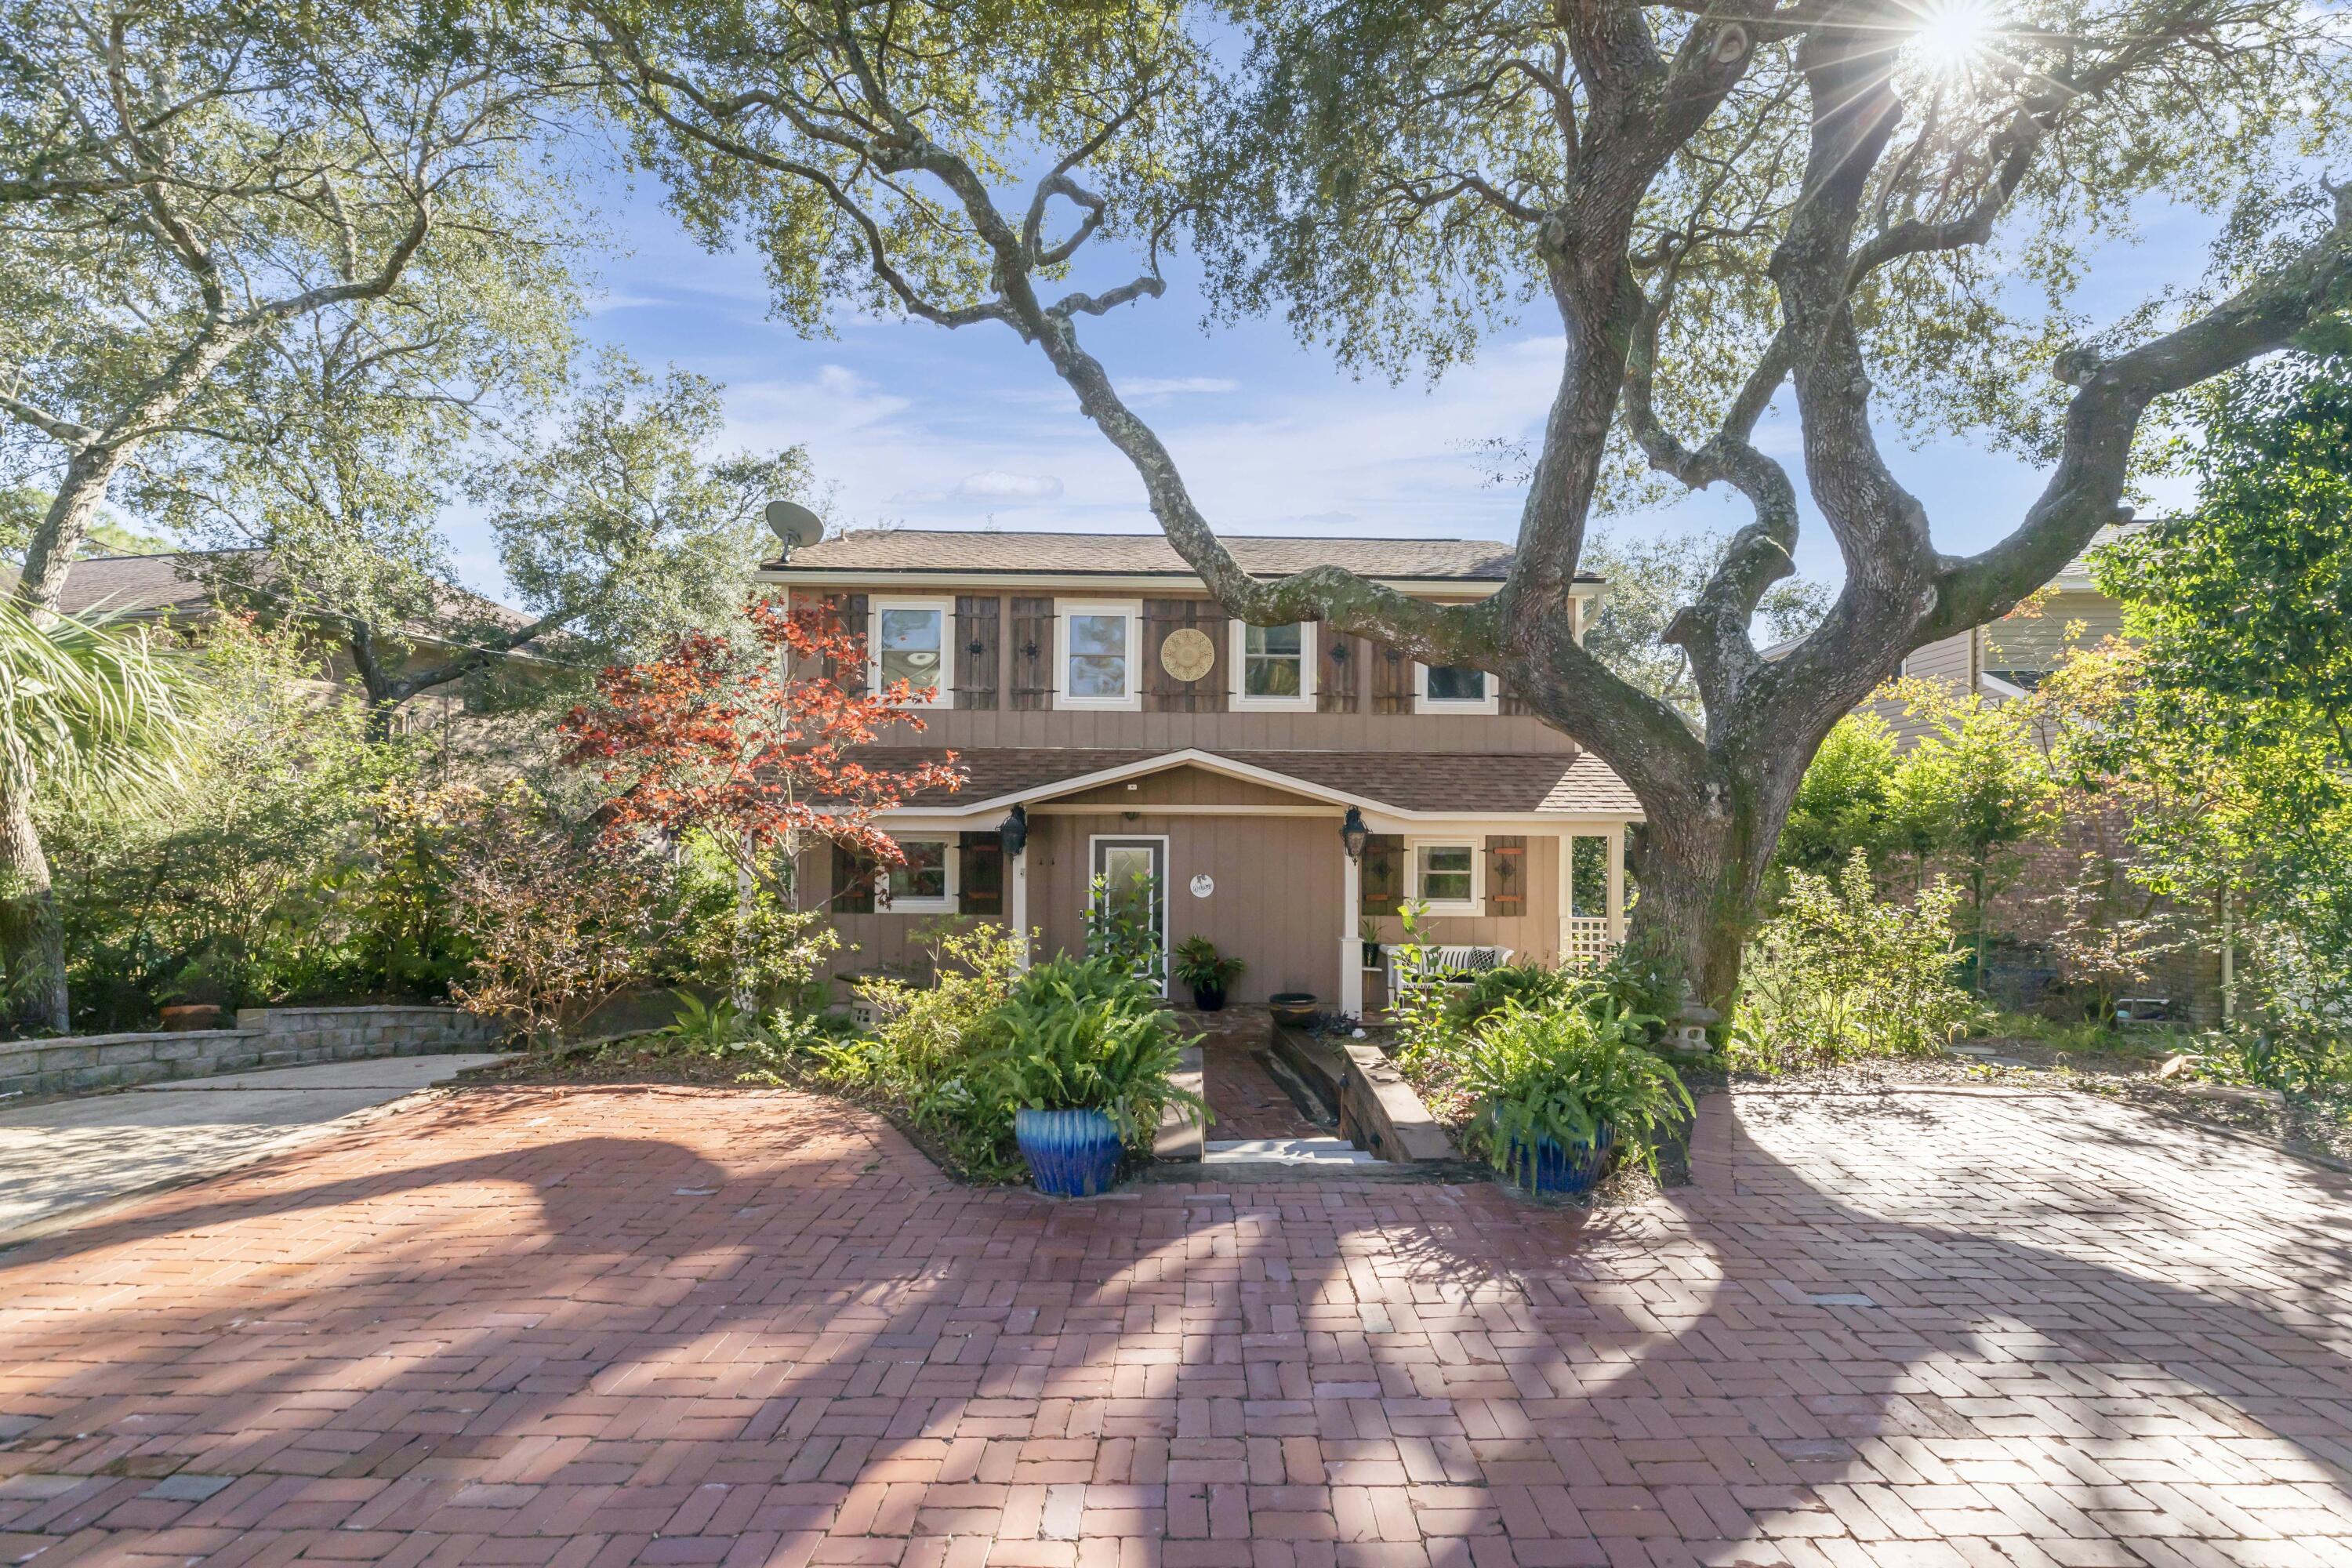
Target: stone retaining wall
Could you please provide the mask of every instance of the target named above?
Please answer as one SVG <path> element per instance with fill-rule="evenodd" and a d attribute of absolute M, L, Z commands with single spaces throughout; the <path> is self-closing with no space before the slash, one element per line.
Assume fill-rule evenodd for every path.
<path fill-rule="evenodd" d="M 387 1057 L 453 1053 L 494 1048 L 501 1032 L 496 1025 L 456 1009 L 418 1005 L 242 1009 L 234 1028 L 104 1035 L 0 1043 L 0 1096 L 24 1098 L 89 1091 L 230 1072 Z"/>

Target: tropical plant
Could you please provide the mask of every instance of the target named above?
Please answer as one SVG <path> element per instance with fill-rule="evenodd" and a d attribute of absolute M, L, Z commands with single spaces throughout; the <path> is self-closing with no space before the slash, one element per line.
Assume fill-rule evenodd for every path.
<path fill-rule="evenodd" d="M 747 1015 L 733 1000 L 722 997 L 711 1003 L 693 993 L 678 989 L 674 992 L 681 1006 L 671 1023 L 656 1031 L 656 1036 L 691 1051 L 716 1057 L 743 1043 L 760 1027 L 756 1017 Z"/>
<path fill-rule="evenodd" d="M 1207 936 L 1194 935 L 1177 944 L 1173 952 L 1173 975 L 1179 982 L 1197 989 L 1223 991 L 1246 970 L 1245 962 L 1238 957 L 1221 954 Z"/>
<path fill-rule="evenodd" d="M 1124 888 L 1112 888 L 1107 877 L 1098 874 L 1091 879 L 1084 921 L 1085 949 L 1087 957 L 1109 960 L 1124 972 L 1157 984 L 1163 957 L 1162 936 L 1154 912 L 1160 908 L 1158 881 L 1146 873 L 1137 872 Z"/>
<path fill-rule="evenodd" d="M 1451 1026 L 1457 1031 L 1471 1029 L 1510 1004 L 1538 1010 L 1579 1005 L 1603 994 L 1600 983 L 1576 971 L 1528 963 L 1498 966 L 1465 976 L 1449 985 L 1448 1016 Z"/>
<path fill-rule="evenodd" d="M 1149 1142 L 1169 1104 L 1179 1104 L 1205 1119 L 1208 1108 L 1199 1095 L 1173 1084 L 1185 1044 L 1152 988 L 1108 957 L 1064 958 L 1035 966 L 1014 984 L 994 1020 L 1003 1042 L 973 1074 L 982 1098 L 1017 1110 L 1092 1110 L 1106 1115 L 1130 1148 Z"/>
<path fill-rule="evenodd" d="M 1835 881 L 1794 870 L 1782 908 L 1760 931 L 1745 969 L 1742 995 L 1732 1028 L 1730 1059 L 1736 1066 L 1773 1072 L 1865 1056 L 1934 1054 L 1987 1017 L 1987 1009 L 1956 983 L 1960 959 L 1955 948 L 1951 918 L 1958 889 L 1938 879 L 1910 905 L 1878 898 L 1866 858 L 1857 849 Z"/>
<path fill-rule="evenodd" d="M 173 782 L 186 752 L 192 690 L 186 662 L 110 616 L 37 617 L 12 602 L 0 605 L 0 954 L 6 958 L 5 986 L 14 1016 L 25 1026 L 63 1032 L 70 1020 L 64 931 L 33 808 L 38 791 L 68 792 L 87 805 L 120 805 Z"/>
<path fill-rule="evenodd" d="M 1468 1039 L 1460 1057 L 1458 1085 L 1476 1100 L 1476 1132 L 1494 1168 L 1508 1175 L 1526 1171 L 1531 1183 L 1534 1150 L 1546 1140 L 1564 1149 L 1612 1141 L 1654 1166 L 1654 1138 L 1660 1128 L 1694 1110 L 1687 1090 L 1671 1067 L 1643 1047 L 1647 1026 L 1607 1008 L 1528 1006 L 1513 999 L 1486 1019 Z"/>

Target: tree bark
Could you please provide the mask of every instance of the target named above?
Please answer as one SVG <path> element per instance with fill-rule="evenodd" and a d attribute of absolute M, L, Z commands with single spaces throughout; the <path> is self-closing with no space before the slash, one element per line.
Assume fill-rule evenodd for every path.
<path fill-rule="evenodd" d="M 53 889 L 50 868 L 31 814 L 29 793 L 15 787 L 0 788 L 0 876 L 6 879 L 0 890 L 0 947 L 5 952 L 10 1015 L 18 1027 L 63 1033 L 70 1027 L 62 924 Z"/>

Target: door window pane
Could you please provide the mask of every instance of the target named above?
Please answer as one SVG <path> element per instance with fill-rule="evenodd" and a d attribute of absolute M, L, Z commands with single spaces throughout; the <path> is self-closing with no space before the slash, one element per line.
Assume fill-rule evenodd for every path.
<path fill-rule="evenodd" d="M 914 900 L 943 901 L 948 896 L 946 841 L 936 839 L 910 839 L 899 841 L 905 861 L 888 868 L 888 889 L 891 901 Z"/>
<path fill-rule="evenodd" d="M 1419 897 L 1426 901 L 1466 903 L 1473 898 L 1474 870 L 1472 846 L 1420 846 Z"/>
<path fill-rule="evenodd" d="M 1246 626 L 1244 632 L 1244 696 L 1265 698 L 1297 698 L 1303 692 L 1303 626 L 1297 623 L 1271 626 Z"/>
<path fill-rule="evenodd" d="M 1127 695 L 1129 658 L 1128 640 L 1129 619 L 1124 614 L 1076 614 L 1068 617 L 1069 653 L 1066 694 L 1075 698 L 1118 699 Z"/>
<path fill-rule="evenodd" d="M 882 608 L 878 616 L 879 677 L 884 686 L 903 679 L 918 691 L 938 689 L 943 643 L 942 615 L 937 608 Z"/>
<path fill-rule="evenodd" d="M 1469 667 L 1430 667 L 1427 671 L 1427 697 L 1430 701 L 1479 702 L 1485 700 L 1486 672 Z"/>

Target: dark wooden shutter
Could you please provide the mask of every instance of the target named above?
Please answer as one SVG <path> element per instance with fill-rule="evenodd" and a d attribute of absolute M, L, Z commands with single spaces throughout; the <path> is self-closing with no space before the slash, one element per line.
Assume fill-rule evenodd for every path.
<path fill-rule="evenodd" d="M 1225 710 L 1229 675 L 1226 618 L 1205 601 L 1194 599 L 1147 599 L 1142 602 L 1142 708 L 1147 712 L 1214 712 Z M 1209 638 L 1215 657 L 1211 669 L 1195 681 L 1181 681 L 1168 671 L 1160 656 L 1167 637 L 1183 629 L 1197 629 Z"/>
<path fill-rule="evenodd" d="M 868 597 L 863 594 L 827 594 L 824 600 L 825 608 L 844 631 L 853 637 L 862 651 L 867 648 L 868 619 Z M 824 674 L 847 692 L 859 693 L 866 691 L 869 654 L 861 651 L 853 668 L 843 668 L 837 661 L 826 660 Z"/>
<path fill-rule="evenodd" d="M 1375 714 L 1409 714 L 1413 710 L 1414 661 L 1402 650 L 1374 644 L 1370 647 L 1371 710 Z"/>
<path fill-rule="evenodd" d="M 993 710 L 997 706 L 1000 668 L 1000 599 L 995 595 L 977 596 L 959 595 L 955 603 L 956 625 L 953 633 L 957 642 L 954 667 L 954 707 L 975 710 Z"/>
<path fill-rule="evenodd" d="M 1054 602 L 1053 598 L 1013 596 L 1010 601 L 1008 707 L 1013 710 L 1034 710 L 1050 708 L 1053 689 L 1054 627 Z"/>
<path fill-rule="evenodd" d="M 1402 911 L 1404 889 L 1404 849 L 1402 836 L 1374 834 L 1368 837 L 1360 864 L 1360 912 L 1365 916 L 1396 915 Z"/>
<path fill-rule="evenodd" d="M 875 882 L 876 863 L 837 842 L 832 846 L 832 910 L 836 913 L 874 913 L 876 909 Z"/>
<path fill-rule="evenodd" d="M 960 837 L 961 861 L 960 871 L 960 913 L 974 916 L 1002 916 L 1004 911 L 1004 860 L 1000 834 L 993 832 L 963 832 Z"/>
<path fill-rule="evenodd" d="M 1318 646 L 1319 666 L 1317 674 L 1317 710 L 1325 713 L 1353 713 L 1359 710 L 1367 643 L 1361 638 L 1318 626 Z"/>
<path fill-rule="evenodd" d="M 1528 912 L 1527 882 L 1528 862 L 1526 837 L 1519 836 L 1491 836 L 1486 839 L 1486 913 L 1496 916 L 1519 916 Z"/>

